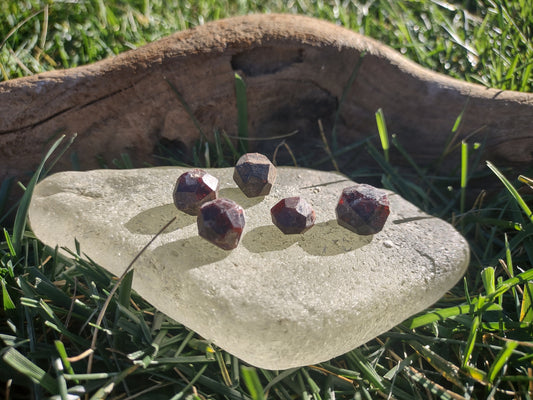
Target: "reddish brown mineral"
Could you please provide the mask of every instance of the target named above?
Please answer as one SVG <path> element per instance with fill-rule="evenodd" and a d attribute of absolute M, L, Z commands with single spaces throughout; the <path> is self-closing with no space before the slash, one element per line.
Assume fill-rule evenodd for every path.
<path fill-rule="evenodd" d="M 280 201 L 270 209 L 273 223 L 285 234 L 300 234 L 310 229 L 314 225 L 316 218 L 315 212 L 310 204 L 305 200 L 300 197 L 289 197 Z"/>
<path fill-rule="evenodd" d="M 267 157 L 259 153 L 247 153 L 239 159 L 235 167 L 233 179 L 247 197 L 265 196 L 269 194 L 276 177 L 276 168 Z"/>
<path fill-rule="evenodd" d="M 215 199 L 218 197 L 219 184 L 218 179 L 206 172 L 200 169 L 194 169 L 181 175 L 177 180 L 173 193 L 174 203 L 179 210 L 191 215 L 197 215 L 202 204 Z"/>
<path fill-rule="evenodd" d="M 390 212 L 389 207 L 389 201 L 385 192 L 370 185 L 364 184 L 359 184 L 344 189 L 338 203 L 336 208 L 337 220 L 340 225 L 360 235 L 368 235 L 375 234 L 382 230 Z"/>
<path fill-rule="evenodd" d="M 236 248 L 239 242 L 245 223 L 244 212 L 243 208 L 233 201 L 228 199 L 221 198 L 206 203 L 201 206 L 198 216 L 197 222 L 199 235 L 219 247 L 225 250 L 230 250 Z"/>

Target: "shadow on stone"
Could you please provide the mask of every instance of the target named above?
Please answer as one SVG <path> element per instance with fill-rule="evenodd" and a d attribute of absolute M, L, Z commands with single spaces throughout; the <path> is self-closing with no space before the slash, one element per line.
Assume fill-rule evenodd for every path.
<path fill-rule="evenodd" d="M 176 220 L 162 233 L 168 233 L 183 228 L 196 222 L 196 217 L 188 215 L 177 210 L 174 204 L 167 204 L 165 205 L 156 207 L 143 211 L 132 218 L 124 225 L 131 233 L 138 234 L 154 235 L 167 223 L 175 216 L 177 216 Z"/>
<path fill-rule="evenodd" d="M 285 249 L 298 242 L 302 235 L 284 235 L 279 229 L 273 225 L 264 226 L 258 227 L 245 234 L 241 243 L 248 251 L 255 253 L 259 253 L 271 251 L 279 251 Z"/>
<path fill-rule="evenodd" d="M 311 255 L 320 256 L 332 256 L 350 252 L 369 244 L 373 240 L 373 235 L 364 236 L 358 235 L 338 225 L 337 220 L 329 220 L 329 221 L 318 224 L 302 235 L 298 242 L 302 249 Z"/>
<path fill-rule="evenodd" d="M 176 272 L 183 271 L 220 261 L 226 257 L 231 253 L 215 246 L 198 236 L 183 239 L 160 246 L 153 251 L 152 256 L 156 262 L 168 268 L 175 268 Z"/>
<path fill-rule="evenodd" d="M 225 188 L 219 190 L 219 198 L 226 198 L 230 199 L 234 201 L 242 207 L 246 209 L 254 206 L 260 203 L 264 198 L 264 196 L 254 197 L 250 198 L 245 195 L 239 188 Z"/>
<path fill-rule="evenodd" d="M 317 256 L 332 256 L 353 251 L 370 243 L 373 239 L 373 235 L 365 236 L 359 236 L 338 225 L 336 220 L 331 220 L 316 225 L 304 234 L 284 235 L 279 229 L 274 226 L 263 226 L 253 229 L 245 235 L 242 241 L 242 245 L 247 248 L 250 252 L 259 253 L 270 251 L 277 251 L 285 249 L 294 244 L 298 244 L 301 248 L 309 254 Z"/>

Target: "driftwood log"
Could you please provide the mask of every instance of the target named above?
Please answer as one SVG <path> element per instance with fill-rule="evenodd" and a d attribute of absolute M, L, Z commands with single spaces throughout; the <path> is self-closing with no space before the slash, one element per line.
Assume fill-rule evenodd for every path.
<path fill-rule="evenodd" d="M 318 123 L 319 118 L 329 139 L 340 104 L 336 127 L 339 145 L 346 145 L 377 134 L 375 111 L 383 108 L 389 129 L 421 166 L 429 165 L 439 157 L 444 149 L 457 116 L 465 110 L 457 140 L 472 135 L 469 140 L 484 143 L 484 158 L 519 170 L 533 164 L 533 94 L 496 90 L 456 80 L 423 68 L 383 44 L 327 22 L 301 16 L 285 15 L 253 15 L 221 20 L 178 33 L 142 47 L 87 66 L 50 72 L 0 83 L 0 180 L 11 178 L 25 180 L 40 162 L 53 137 L 61 133 L 78 136 L 70 150 L 75 157 L 64 156 L 55 169 L 72 169 L 72 158 L 80 169 L 98 168 L 103 159 L 111 166 L 111 160 L 126 152 L 137 166 L 160 163 L 153 153 L 162 145 L 187 152 L 200 136 L 198 128 L 176 93 L 179 92 L 205 134 L 211 138 L 215 130 L 237 135 L 237 111 L 235 91 L 235 72 L 244 79 L 247 89 L 249 136 L 256 138 L 265 138 L 299 131 L 287 141 L 294 151 L 315 158 L 318 150 L 324 154 Z M 271 154 L 280 140 L 250 142 L 259 150 Z M 346 163 L 370 161 L 361 149 L 344 155 Z M 448 165 L 456 165 L 457 157 L 453 154 Z M 355 80 L 348 84 L 355 70 Z"/>

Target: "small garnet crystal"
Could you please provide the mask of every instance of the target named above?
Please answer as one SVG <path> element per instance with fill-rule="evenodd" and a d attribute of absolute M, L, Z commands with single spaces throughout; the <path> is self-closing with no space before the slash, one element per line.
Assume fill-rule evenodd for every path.
<path fill-rule="evenodd" d="M 218 192 L 219 184 L 218 179 L 203 170 L 198 169 L 194 169 L 181 175 L 177 180 L 173 194 L 174 203 L 179 210 L 191 215 L 197 215 L 201 205 L 218 197 Z"/>
<path fill-rule="evenodd" d="M 316 219 L 315 213 L 311 205 L 305 200 L 300 197 L 289 197 L 280 201 L 270 209 L 273 223 L 285 234 L 301 234 L 313 227 Z"/>
<path fill-rule="evenodd" d="M 276 168 L 267 157 L 259 153 L 247 153 L 239 159 L 235 167 L 233 178 L 239 187 L 247 197 L 265 196 L 269 194 L 276 177 Z"/>
<path fill-rule="evenodd" d="M 389 201 L 385 192 L 370 185 L 366 184 L 359 184 L 344 189 L 337 205 L 336 210 L 338 224 L 360 235 L 369 235 L 377 233 L 382 230 L 390 212 L 389 207 Z"/>
<path fill-rule="evenodd" d="M 197 222 L 199 235 L 219 247 L 225 250 L 230 250 L 236 248 L 239 242 L 245 223 L 244 212 L 243 208 L 232 200 L 221 198 L 206 203 L 201 206 L 198 216 Z"/>

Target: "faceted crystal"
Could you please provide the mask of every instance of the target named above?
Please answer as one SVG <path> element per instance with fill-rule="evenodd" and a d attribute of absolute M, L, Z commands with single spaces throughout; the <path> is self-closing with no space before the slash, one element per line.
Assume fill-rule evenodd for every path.
<path fill-rule="evenodd" d="M 244 212 L 243 208 L 233 201 L 228 199 L 221 198 L 203 204 L 198 215 L 197 223 L 199 235 L 219 247 L 225 250 L 230 250 L 236 248 L 239 242 L 245 223 Z"/>
<path fill-rule="evenodd" d="M 218 197 L 219 182 L 217 178 L 206 172 L 200 169 L 194 169 L 181 175 L 177 180 L 173 193 L 174 203 L 178 209 L 188 214 L 196 216 L 201 205 Z"/>
<path fill-rule="evenodd" d="M 246 196 L 250 197 L 265 196 L 269 194 L 276 177 L 276 168 L 267 157 L 259 153 L 247 153 L 239 159 L 235 167 L 233 178 L 236 183 Z"/>
<path fill-rule="evenodd" d="M 270 209 L 273 223 L 285 234 L 301 234 L 313 227 L 316 217 L 315 213 L 311 205 L 305 200 L 300 197 L 289 197 L 280 201 Z"/>
<path fill-rule="evenodd" d="M 338 224 L 360 235 L 370 235 L 378 233 L 382 230 L 390 212 L 388 198 L 385 192 L 367 184 L 359 184 L 344 189 L 337 205 L 336 211 Z"/>

